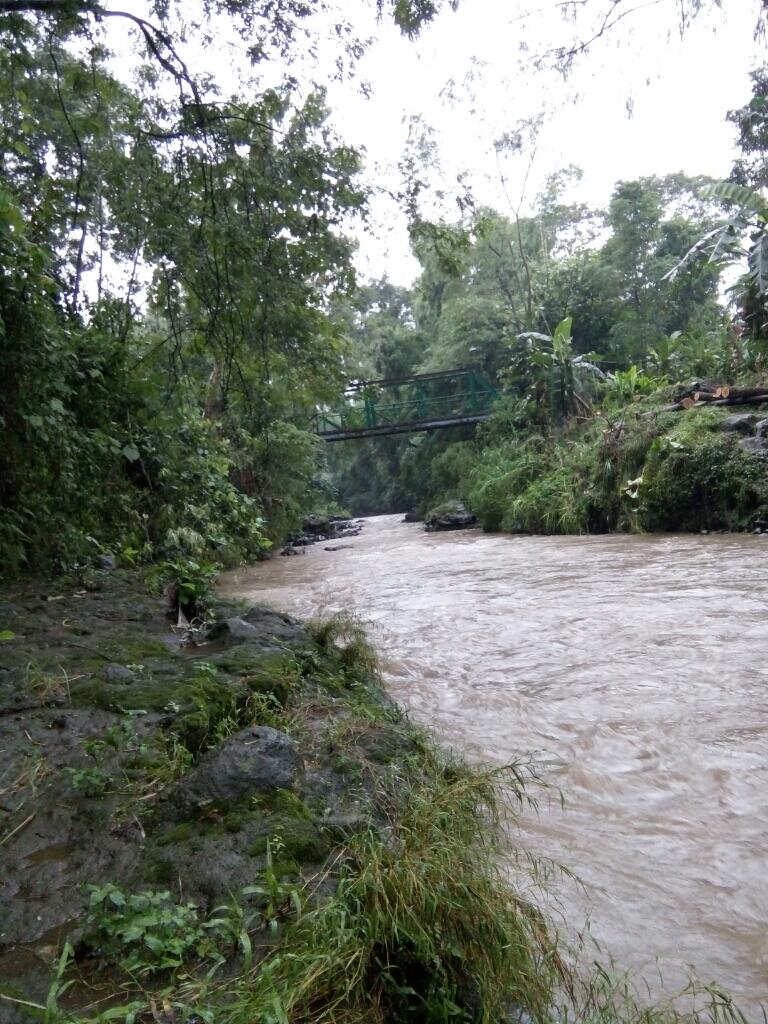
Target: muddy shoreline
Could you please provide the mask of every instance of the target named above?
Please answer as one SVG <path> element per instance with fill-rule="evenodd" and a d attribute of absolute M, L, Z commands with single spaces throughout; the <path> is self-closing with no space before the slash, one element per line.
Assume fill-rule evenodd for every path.
<path fill-rule="evenodd" d="M 9 588 L 0 603 L 0 746 L 4 751 L 0 788 L 0 1018 L 6 1024 L 29 1020 L 29 1004 L 44 1005 L 66 942 L 71 945 L 64 1005 L 82 1010 L 135 998 L 137 986 L 87 932 L 94 891 L 114 886 L 120 893 L 169 892 L 169 902 L 193 906 L 201 918 L 250 887 L 240 907 L 251 919 L 250 959 L 265 957 L 291 913 L 289 895 L 312 882 L 315 893 L 332 890 L 338 871 L 330 866 L 354 833 L 383 827 L 378 779 L 412 745 L 396 708 L 384 698 L 369 664 L 358 665 L 348 650 L 356 638 L 339 633 L 313 634 L 306 625 L 268 610 L 220 602 L 215 613 L 219 625 L 187 647 L 169 625 L 162 598 L 150 597 L 137 574 L 106 568 L 89 574 L 89 586 L 28 582 Z M 237 970 L 244 956 L 236 941 L 217 948 L 227 971 Z M 268 907 L 263 882 L 265 871 L 289 905 Z"/>

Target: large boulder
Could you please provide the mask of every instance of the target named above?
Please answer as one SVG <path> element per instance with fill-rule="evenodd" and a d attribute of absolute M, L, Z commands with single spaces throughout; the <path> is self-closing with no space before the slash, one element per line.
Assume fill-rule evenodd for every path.
<path fill-rule="evenodd" d="M 428 513 L 425 518 L 425 527 L 427 531 L 447 531 L 467 528 L 476 524 L 476 516 L 469 512 L 461 502 L 453 502 L 439 507 Z"/>
<path fill-rule="evenodd" d="M 738 413 L 727 417 L 723 422 L 722 429 L 728 432 L 733 432 L 743 434 L 752 434 L 756 426 L 760 420 L 759 416 L 752 413 Z"/>
<path fill-rule="evenodd" d="M 303 762 L 294 742 L 287 734 L 267 726 L 251 726 L 234 734 L 220 746 L 206 754 L 178 785 L 169 800 L 177 816 L 184 820 L 210 807 L 225 809 L 254 794 L 292 788 L 303 767 Z"/>

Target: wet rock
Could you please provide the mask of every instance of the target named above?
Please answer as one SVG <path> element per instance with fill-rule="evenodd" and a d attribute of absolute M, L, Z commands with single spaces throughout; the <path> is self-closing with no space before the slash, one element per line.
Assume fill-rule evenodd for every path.
<path fill-rule="evenodd" d="M 306 641 L 308 637 L 306 627 L 289 616 L 259 606 L 255 606 L 238 617 L 231 617 L 214 625 L 209 633 L 209 639 L 222 639 L 242 643 L 257 644 L 266 649 L 270 650 L 288 645 Z"/>
<path fill-rule="evenodd" d="M 723 422 L 722 427 L 723 431 L 745 434 L 752 434 L 760 420 L 758 415 L 750 413 L 739 413 L 727 417 Z"/>
<path fill-rule="evenodd" d="M 117 568 L 117 558 L 112 554 L 107 553 L 96 556 L 95 565 L 100 569 L 104 571 L 111 571 Z"/>
<path fill-rule="evenodd" d="M 407 523 L 417 523 L 422 521 L 422 517 L 419 516 L 417 512 L 413 511 L 405 512 L 402 522 Z"/>
<path fill-rule="evenodd" d="M 744 451 L 756 457 L 765 459 L 768 458 L 768 438 L 758 437 L 746 437 L 739 440 L 739 447 Z"/>
<path fill-rule="evenodd" d="M 425 521 L 425 529 L 431 532 L 463 529 L 473 526 L 476 522 L 476 517 L 466 509 L 462 502 L 457 502 L 442 506 L 427 514 Z"/>
<path fill-rule="evenodd" d="M 351 549 L 353 546 L 349 544 L 342 544 L 338 545 L 334 545 L 326 546 L 324 548 L 325 551 L 334 552 L 347 549 Z"/>
<path fill-rule="evenodd" d="M 105 666 L 103 674 L 106 682 L 128 682 L 134 680 L 136 676 L 135 672 L 125 666 L 114 663 L 110 663 Z"/>
<path fill-rule="evenodd" d="M 305 518 L 302 523 L 303 533 L 312 535 L 327 534 L 331 523 L 331 517 L 313 514 Z"/>
<path fill-rule="evenodd" d="M 225 625 L 229 635 L 233 640 L 242 641 L 257 641 L 262 638 L 260 631 L 253 625 L 238 617 L 234 617 L 226 620 Z"/>
<path fill-rule="evenodd" d="M 313 515 L 307 517 L 302 524 L 302 532 L 288 538 L 288 543 L 285 547 L 304 547 L 312 544 L 357 536 L 361 531 L 364 524 L 362 520 L 352 520 L 339 516 L 329 516 Z"/>
<path fill-rule="evenodd" d="M 768 431 L 768 419 L 761 419 L 755 426 L 755 434 L 758 438 L 762 438 Z"/>
<path fill-rule="evenodd" d="M 232 806 L 250 795 L 270 790 L 291 789 L 302 767 L 302 760 L 293 741 L 287 734 L 266 726 L 253 726 L 234 734 L 220 747 L 204 756 L 198 764 L 183 780 L 169 799 L 177 815 L 182 820 L 212 805 L 218 809 Z"/>

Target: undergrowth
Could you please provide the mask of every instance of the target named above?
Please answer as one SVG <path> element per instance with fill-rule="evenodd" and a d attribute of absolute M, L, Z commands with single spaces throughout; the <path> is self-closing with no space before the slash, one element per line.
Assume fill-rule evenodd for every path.
<path fill-rule="evenodd" d="M 599 416 L 573 424 L 544 438 L 539 434 L 499 438 L 497 430 L 493 443 L 480 448 L 471 469 L 459 485 L 461 494 L 485 530 L 540 534 L 579 534 L 617 531 L 746 530 L 768 515 L 768 469 L 765 461 L 739 447 L 740 435 L 721 429 L 724 418 L 734 410 L 695 409 L 684 413 L 665 412 L 661 403 L 667 394 L 637 400 L 610 418 Z"/>
<path fill-rule="evenodd" d="M 372 831 L 353 839 L 346 850 L 341 879 L 335 895 L 298 919 L 286 933 L 284 943 L 253 976 L 223 1017 L 230 1024 L 259 1020 L 269 1024 L 309 1020 L 322 1024 L 397 1021 L 505 1020 L 515 1008 L 543 1020 L 557 988 L 569 975 L 548 926 L 536 907 L 502 877 L 498 865 L 500 827 L 498 789 L 502 777 L 516 789 L 520 776 L 503 770 L 481 771 L 441 759 L 432 750 L 393 782 L 391 816 L 386 838 Z"/>

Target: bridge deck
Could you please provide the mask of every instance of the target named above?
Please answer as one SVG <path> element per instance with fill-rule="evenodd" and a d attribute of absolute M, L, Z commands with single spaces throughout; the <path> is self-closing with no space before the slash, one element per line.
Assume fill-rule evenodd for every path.
<path fill-rule="evenodd" d="M 397 424 L 386 424 L 375 426 L 364 426 L 349 428 L 341 428 L 334 430 L 324 430 L 321 435 L 324 440 L 331 441 L 347 440 L 415 432 L 425 432 L 450 427 L 474 424 L 489 419 L 489 412 L 464 415 L 457 417 L 434 419 Z"/>

